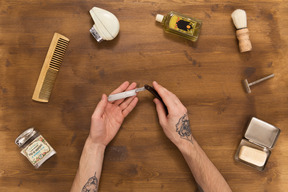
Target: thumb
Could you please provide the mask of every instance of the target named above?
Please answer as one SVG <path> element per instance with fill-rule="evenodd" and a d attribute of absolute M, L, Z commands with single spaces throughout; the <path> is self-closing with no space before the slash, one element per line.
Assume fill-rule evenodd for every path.
<path fill-rule="evenodd" d="M 156 109 L 158 116 L 160 124 L 162 124 L 166 122 L 167 120 L 167 118 L 165 110 L 163 105 L 161 101 L 158 101 L 160 100 L 156 98 L 153 100 L 156 105 Z"/>
<path fill-rule="evenodd" d="M 104 93 L 102 96 L 102 97 L 95 110 L 94 109 L 93 117 L 100 118 L 101 118 L 105 110 L 105 106 L 106 107 L 108 102 L 107 97 Z"/>

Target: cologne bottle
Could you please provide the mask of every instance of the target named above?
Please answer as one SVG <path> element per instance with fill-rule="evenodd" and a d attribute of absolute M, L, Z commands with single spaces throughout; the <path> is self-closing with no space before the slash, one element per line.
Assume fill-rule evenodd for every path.
<path fill-rule="evenodd" d="M 173 11 L 170 11 L 166 16 L 159 14 L 157 14 L 156 19 L 156 21 L 160 22 L 163 26 L 165 32 L 171 33 L 175 34 L 192 41 L 194 42 L 197 41 L 202 23 L 200 20 L 177 13 Z"/>

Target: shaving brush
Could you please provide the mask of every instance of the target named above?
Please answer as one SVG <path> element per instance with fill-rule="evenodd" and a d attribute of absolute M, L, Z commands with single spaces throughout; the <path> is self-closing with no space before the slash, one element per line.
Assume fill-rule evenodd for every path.
<path fill-rule="evenodd" d="M 244 10 L 238 9 L 234 11 L 231 16 L 234 24 L 237 29 L 236 34 L 239 41 L 239 46 L 240 52 L 245 52 L 250 51 L 252 50 L 252 46 L 249 37 L 249 31 L 247 27 L 247 18 L 246 13 Z"/>

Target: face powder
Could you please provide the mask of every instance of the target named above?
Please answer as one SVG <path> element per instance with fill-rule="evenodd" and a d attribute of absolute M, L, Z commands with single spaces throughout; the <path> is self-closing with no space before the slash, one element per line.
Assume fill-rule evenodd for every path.
<path fill-rule="evenodd" d="M 260 167 L 264 166 L 265 163 L 267 159 L 267 154 L 263 151 L 250 147 L 246 146 L 241 146 L 239 153 L 239 159 L 243 160 L 244 161 L 257 166 Z"/>
<path fill-rule="evenodd" d="M 55 154 L 56 154 L 56 152 L 49 144 L 41 134 L 33 128 L 30 128 L 25 131 L 19 136 L 16 138 L 15 143 L 21 150 L 21 154 L 23 154 L 37 170 L 43 163 Z"/>

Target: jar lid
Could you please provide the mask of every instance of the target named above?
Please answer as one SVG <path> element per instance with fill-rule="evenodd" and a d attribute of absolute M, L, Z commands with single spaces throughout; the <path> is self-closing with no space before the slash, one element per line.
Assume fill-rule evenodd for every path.
<path fill-rule="evenodd" d="M 15 144 L 19 146 L 17 147 L 20 147 L 24 145 L 34 134 L 35 136 L 36 130 L 35 132 L 34 128 L 29 128 L 20 135 L 19 135 L 15 141 Z"/>

